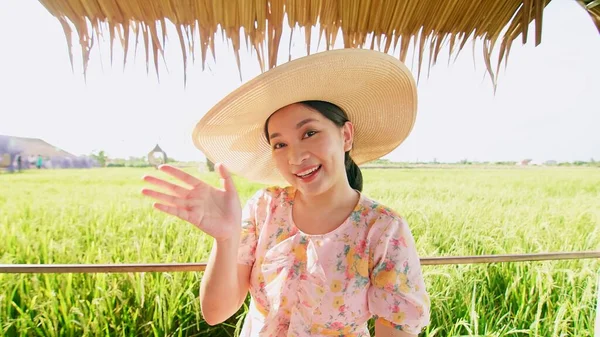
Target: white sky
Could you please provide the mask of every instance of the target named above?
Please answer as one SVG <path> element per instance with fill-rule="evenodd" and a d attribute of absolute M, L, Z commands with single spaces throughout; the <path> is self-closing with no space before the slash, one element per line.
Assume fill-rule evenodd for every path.
<path fill-rule="evenodd" d="M 83 80 L 79 44 L 74 44 L 75 73 L 71 72 L 65 37 L 59 22 L 35 0 L 1 0 L 0 5 L 0 134 L 41 138 L 74 154 L 85 154 L 102 149 L 114 157 L 143 156 L 158 142 L 170 157 L 180 160 L 204 160 L 203 155 L 192 145 L 191 132 L 196 123 L 210 107 L 241 83 L 234 57 L 226 43 L 217 46 L 217 63 L 209 62 L 210 70 L 202 72 L 199 62 L 188 67 L 188 87 L 183 89 L 183 64 L 176 33 L 167 41 L 166 54 L 169 73 L 161 62 L 161 83 L 157 81 L 153 68 L 146 74 L 142 49 L 138 48 L 138 59 L 129 58 L 126 70 L 122 71 L 122 51 L 116 43 L 114 67 L 110 68 L 108 35 L 100 47 L 95 45 L 88 69 L 87 84 Z M 566 161 L 600 159 L 600 67 L 592 66 L 600 57 L 600 35 L 584 10 L 572 0 L 554 0 L 545 10 L 542 45 L 534 48 L 534 25 L 530 27 L 528 46 L 522 46 L 520 37 L 512 47 L 507 69 L 501 72 L 498 91 L 495 96 L 485 70 L 480 48 L 476 49 L 474 64 L 471 43 L 467 45 L 456 62 L 449 65 L 445 49 L 428 78 L 426 69 L 422 74 L 419 86 L 420 103 L 417 124 L 409 139 L 386 158 L 401 161 L 430 160 L 446 161 L 471 160 L 518 160 L 524 158 Z M 259 69 L 253 55 L 242 53 L 243 81 L 258 75 Z M 305 55 L 304 33 L 296 33 L 292 50 L 293 58 Z M 287 60 L 288 34 L 284 33 L 280 62 Z M 411 51 L 406 63 L 411 67 Z"/>

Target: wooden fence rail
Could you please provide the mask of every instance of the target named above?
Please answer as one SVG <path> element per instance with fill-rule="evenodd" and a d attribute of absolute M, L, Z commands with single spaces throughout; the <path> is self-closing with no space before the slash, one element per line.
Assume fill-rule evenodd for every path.
<path fill-rule="evenodd" d="M 115 273 L 148 272 L 181 272 L 202 271 L 206 268 L 206 263 L 158 263 L 154 264 L 0 264 L 0 274 L 13 273 Z M 600 259 L 600 251 L 590 251 L 586 252 L 566 252 L 523 254 L 497 255 L 466 256 L 446 257 L 429 257 L 421 258 L 421 265 L 446 265 L 469 264 L 541 261 L 567 260 L 580 259 Z"/>
<path fill-rule="evenodd" d="M 594 336 L 596 337 L 600 337 L 600 273 L 599 273 L 598 277 L 597 290 L 596 288 L 597 296 L 596 314 L 595 323 L 595 331 Z"/>

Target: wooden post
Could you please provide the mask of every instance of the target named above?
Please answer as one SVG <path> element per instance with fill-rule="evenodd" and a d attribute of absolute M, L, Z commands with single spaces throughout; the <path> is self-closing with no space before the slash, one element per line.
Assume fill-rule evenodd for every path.
<path fill-rule="evenodd" d="M 596 298 L 597 296 L 596 303 L 596 321 L 594 324 L 594 336 L 596 337 L 600 337 L 600 270 L 598 270 L 598 285 L 596 288 Z"/>
<path fill-rule="evenodd" d="M 207 165 L 209 172 L 214 172 L 214 163 L 210 160 L 208 158 L 206 159 L 207 161 Z"/>

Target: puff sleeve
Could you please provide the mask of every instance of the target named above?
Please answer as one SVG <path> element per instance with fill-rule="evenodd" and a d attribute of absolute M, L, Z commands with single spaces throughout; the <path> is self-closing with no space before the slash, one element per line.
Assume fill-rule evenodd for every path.
<path fill-rule="evenodd" d="M 261 197 L 262 197 L 265 191 L 259 190 L 248 200 L 242 210 L 241 227 L 241 232 L 238 250 L 238 264 L 253 265 L 255 261 L 255 255 L 258 237 L 258 231 L 257 227 Z"/>
<path fill-rule="evenodd" d="M 372 265 L 368 295 L 368 304 L 370 313 L 382 324 L 413 334 L 419 334 L 425 326 L 429 324 L 430 316 L 430 299 L 425 286 L 420 263 L 413 236 L 406 222 L 401 217 L 394 217 L 387 225 L 383 226 L 381 233 L 372 254 Z"/>

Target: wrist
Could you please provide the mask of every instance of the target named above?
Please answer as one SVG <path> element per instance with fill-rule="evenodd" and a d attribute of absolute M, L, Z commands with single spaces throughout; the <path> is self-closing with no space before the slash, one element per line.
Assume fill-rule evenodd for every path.
<path fill-rule="evenodd" d="M 215 245 L 216 244 L 217 244 L 221 246 L 238 245 L 239 243 L 240 238 L 241 234 L 241 229 L 240 231 L 239 229 L 234 231 L 230 236 L 221 238 L 214 238 Z"/>

